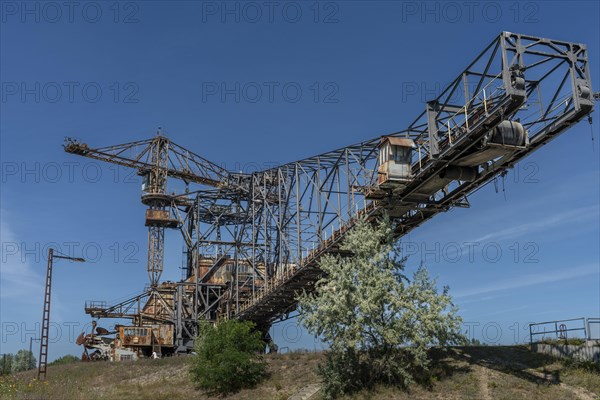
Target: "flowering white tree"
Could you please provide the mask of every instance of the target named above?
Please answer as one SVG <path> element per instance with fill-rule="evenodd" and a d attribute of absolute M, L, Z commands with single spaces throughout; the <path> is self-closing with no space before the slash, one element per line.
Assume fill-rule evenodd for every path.
<path fill-rule="evenodd" d="M 428 348 L 437 345 L 443 346 L 462 342 L 463 338 L 460 332 L 461 320 L 446 287 L 440 293 L 424 267 L 418 268 L 411 280 L 404 275 L 404 259 L 400 258 L 399 248 L 395 243 L 390 222 L 386 219 L 375 225 L 362 221 L 350 232 L 341 246 L 341 251 L 350 252 L 351 256 L 325 256 L 319 264 L 325 275 L 317 282 L 314 292 L 299 295 L 300 322 L 313 334 L 317 335 L 330 346 L 325 365 L 320 367 L 320 373 L 323 378 L 325 395 L 330 398 L 379 383 L 398 385 L 406 388 L 418 376 L 422 376 L 428 372 Z"/>

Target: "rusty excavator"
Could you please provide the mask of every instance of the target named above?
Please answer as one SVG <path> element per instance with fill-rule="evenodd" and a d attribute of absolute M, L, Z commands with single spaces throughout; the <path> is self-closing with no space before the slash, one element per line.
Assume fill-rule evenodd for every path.
<path fill-rule="evenodd" d="M 597 95 L 592 90 L 586 45 L 503 31 L 435 98 L 426 103 L 424 111 L 404 130 L 251 174 L 233 173 L 183 147 L 161 134 L 149 139 L 112 146 L 95 148 L 74 139 L 67 139 L 63 150 L 72 154 L 135 169 L 142 179 L 142 202 L 146 207 L 145 224 L 148 228 L 148 287 L 139 294 L 117 304 L 87 300 L 84 311 L 94 319 L 115 318 L 129 320 L 128 325 L 117 325 L 113 331 L 99 330 L 80 336 L 78 343 L 84 345 L 87 359 L 122 360 L 192 351 L 199 320 L 217 321 L 230 318 L 254 321 L 271 350 L 276 348 L 268 332 L 274 321 L 289 318 L 296 308 L 296 293 L 311 290 L 320 276 L 319 260 L 323 255 L 340 253 L 339 243 L 361 217 L 372 221 L 387 213 L 391 219 L 398 239 L 429 219 L 455 207 L 469 207 L 469 196 L 577 123 L 590 118 Z M 164 261 L 164 229 L 180 230 L 186 250 L 184 276 L 179 282 L 160 282 Z M 168 193 L 167 183 L 172 180 L 184 181 L 187 189 L 182 193 Z"/>

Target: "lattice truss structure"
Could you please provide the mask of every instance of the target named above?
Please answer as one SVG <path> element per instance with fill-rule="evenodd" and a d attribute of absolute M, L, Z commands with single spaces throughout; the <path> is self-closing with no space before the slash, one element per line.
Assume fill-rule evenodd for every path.
<path fill-rule="evenodd" d="M 311 290 L 321 274 L 317 263 L 324 254 L 339 253 L 339 243 L 359 218 L 375 219 L 385 213 L 391 217 L 397 239 L 439 213 L 455 207 L 469 207 L 468 196 L 512 167 L 520 160 L 592 113 L 594 100 L 585 45 L 504 32 L 495 39 L 434 99 L 427 102 L 422 113 L 404 130 L 270 169 L 250 174 L 232 173 L 159 135 L 148 140 L 95 149 L 71 139 L 64 145 L 67 152 L 137 169 L 144 180 L 142 202 L 147 205 L 146 224 L 149 230 L 148 269 L 151 284 L 144 293 L 111 307 L 89 302 L 85 310 L 94 317 L 125 317 L 139 324 L 149 321 L 175 324 L 176 347 L 191 349 L 198 319 L 240 318 L 254 321 L 266 334 L 273 321 L 287 317 L 295 308 L 297 291 Z M 164 228 L 180 229 L 186 249 L 186 278 L 176 283 L 160 284 L 160 275 L 163 268 Z M 167 194 L 168 179 L 183 180 L 192 189 L 180 194 Z M 390 157 L 403 167 L 402 177 L 394 180 L 388 166 Z"/>

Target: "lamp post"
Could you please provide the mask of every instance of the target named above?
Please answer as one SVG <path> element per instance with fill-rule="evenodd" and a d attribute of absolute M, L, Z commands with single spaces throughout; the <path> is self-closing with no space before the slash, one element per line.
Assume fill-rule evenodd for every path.
<path fill-rule="evenodd" d="M 48 352 L 48 343 L 50 316 L 50 303 L 51 297 L 52 275 L 53 259 L 65 259 L 78 262 L 85 262 L 85 259 L 81 258 L 71 257 L 61 254 L 55 254 L 54 249 L 49 248 L 48 253 L 48 258 L 46 279 L 43 314 L 40 341 L 40 348 L 38 370 L 38 380 L 45 380 L 46 376 L 46 372 Z"/>

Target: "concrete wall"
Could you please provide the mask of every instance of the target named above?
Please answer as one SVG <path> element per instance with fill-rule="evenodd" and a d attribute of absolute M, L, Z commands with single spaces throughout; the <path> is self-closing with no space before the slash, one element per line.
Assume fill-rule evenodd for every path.
<path fill-rule="evenodd" d="M 574 345 L 547 344 L 537 343 L 532 344 L 532 351 L 545 354 L 551 355 L 555 357 L 567 358 L 571 358 L 583 361 L 587 361 L 600 362 L 600 341 L 595 340 L 591 341 L 588 341 L 584 344 L 576 346 Z"/>

